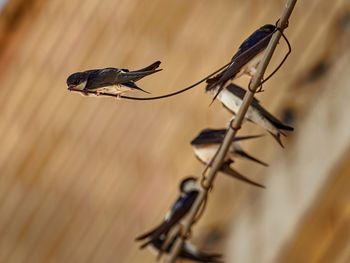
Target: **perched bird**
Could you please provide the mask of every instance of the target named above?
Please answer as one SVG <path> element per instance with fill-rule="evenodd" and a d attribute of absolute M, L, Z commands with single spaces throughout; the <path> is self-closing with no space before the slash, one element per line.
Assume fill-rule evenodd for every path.
<path fill-rule="evenodd" d="M 221 91 L 228 80 L 238 78 L 243 74 L 247 74 L 252 77 L 256 73 L 256 69 L 261 59 L 263 52 L 266 48 L 272 36 L 272 34 L 276 29 L 275 25 L 268 24 L 261 27 L 248 37 L 241 45 L 238 50 L 234 55 L 231 60 L 231 64 L 227 68 L 217 75 L 207 80 L 207 90 L 215 89 L 219 84 L 220 88 L 216 90 L 218 91 L 214 97 L 213 101 Z"/>
<path fill-rule="evenodd" d="M 205 129 L 200 132 L 198 136 L 191 141 L 191 146 L 193 147 L 195 154 L 202 163 L 208 164 L 217 151 L 223 140 L 227 130 L 225 129 Z M 234 137 L 228 153 L 230 157 L 239 157 L 247 159 L 258 163 L 264 166 L 269 166 L 266 163 L 261 161 L 250 155 L 244 151 L 240 141 L 249 139 L 258 138 L 263 135 L 255 135 L 253 136 L 248 136 Z"/>
<path fill-rule="evenodd" d="M 197 197 L 199 192 L 199 188 L 196 183 L 196 178 L 192 177 L 188 177 L 183 179 L 180 185 L 180 195 L 179 197 L 168 212 L 164 220 L 161 224 L 150 231 L 136 238 L 137 241 L 145 240 L 146 242 L 140 247 L 142 248 L 146 247 L 146 246 L 159 238 L 163 234 L 167 235 L 170 229 L 180 222 L 183 217 L 188 213 Z"/>
<path fill-rule="evenodd" d="M 222 259 L 222 254 L 206 253 L 200 251 L 191 243 L 189 241 L 185 241 L 182 248 L 177 258 L 190 260 L 200 262 L 207 262 L 218 263 L 223 262 Z M 164 234 L 159 237 L 153 240 L 148 245 L 148 246 L 152 252 L 153 250 L 156 254 L 163 253 L 168 254 L 171 250 L 176 241 L 176 239 L 180 236 L 178 235 L 174 236 L 170 242 L 164 247 L 167 237 L 166 233 Z"/>
<path fill-rule="evenodd" d="M 226 130 L 218 130 L 206 129 L 199 134 L 195 139 L 190 142 L 194 150 L 195 154 L 199 161 L 208 166 L 218 149 L 225 135 Z M 238 148 L 237 149 L 240 153 L 235 152 L 235 144 L 237 145 L 238 141 L 240 140 L 256 138 L 261 136 L 246 136 L 244 137 L 238 137 L 234 138 L 229 150 L 229 152 L 226 156 L 220 169 L 220 171 L 234 178 L 258 187 L 265 188 L 265 186 L 255 182 L 242 175 L 235 170 L 229 166 L 234 162 L 231 155 L 241 156 L 253 160 L 262 164 L 267 165 L 266 163 L 262 162 L 247 154 L 243 151 Z"/>
<path fill-rule="evenodd" d="M 132 90 L 139 90 L 143 92 L 150 93 L 138 87 L 135 83 L 137 81 L 148 75 L 153 74 L 161 70 L 162 69 L 157 69 L 161 62 L 157 61 L 149 66 L 139 70 L 134 71 L 130 71 L 126 69 L 111 68 L 97 69 L 93 70 L 89 70 L 82 72 L 78 72 L 70 75 L 67 79 L 67 85 L 70 90 L 85 91 L 95 91 L 97 95 L 105 93 L 109 93 L 118 95 L 118 97 L 123 93 Z M 91 93 L 86 92 L 82 92 L 83 95 L 91 95 Z"/>
<path fill-rule="evenodd" d="M 294 128 L 284 124 L 279 120 L 262 107 L 257 99 L 253 98 L 253 99 L 245 117 L 246 119 L 255 123 L 267 130 L 276 140 L 280 145 L 284 148 L 279 135 L 287 136 L 280 130 L 294 131 Z M 234 84 L 229 84 L 218 96 L 218 98 L 222 103 L 226 109 L 228 109 L 232 114 L 237 114 L 239 108 L 242 103 L 243 98 L 246 92 L 244 89 Z M 216 94 L 218 87 L 214 89 L 205 90 L 212 94 Z"/>

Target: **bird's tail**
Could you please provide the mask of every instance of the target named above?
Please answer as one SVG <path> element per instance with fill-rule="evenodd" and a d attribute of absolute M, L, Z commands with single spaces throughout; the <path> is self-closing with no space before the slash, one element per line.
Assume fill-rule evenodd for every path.
<path fill-rule="evenodd" d="M 122 76 L 120 78 L 121 83 L 124 85 L 124 83 L 133 82 L 135 82 L 141 79 L 146 76 L 153 74 L 162 70 L 163 69 L 155 69 L 159 67 L 160 63 L 160 61 L 158 61 L 144 68 L 138 70 L 132 71 L 125 69 L 122 70 L 123 72 Z"/>
<path fill-rule="evenodd" d="M 282 134 L 285 136 L 284 134 L 279 131 L 278 130 L 277 134 L 275 134 L 271 132 L 269 132 L 275 139 L 279 144 L 282 148 L 284 148 L 284 144 L 283 146 L 280 136 Z"/>
<path fill-rule="evenodd" d="M 151 236 L 156 232 L 158 231 L 158 227 L 155 228 L 148 232 L 143 234 L 142 235 L 135 238 L 135 241 L 140 241 L 145 239 Z"/>
<path fill-rule="evenodd" d="M 268 164 L 260 160 L 259 160 L 243 151 L 239 150 L 237 151 L 236 149 L 235 154 L 236 154 L 244 158 L 255 162 L 260 164 L 264 166 L 268 166 Z"/>
<path fill-rule="evenodd" d="M 169 224 L 165 221 L 160 224 L 160 225 L 148 232 L 143 234 L 142 235 L 135 238 L 135 241 L 139 241 L 147 239 L 147 241 L 140 246 L 141 249 L 145 248 L 147 245 L 151 243 L 162 235 L 165 234 L 165 235 L 168 233 L 169 229 Z"/>
<path fill-rule="evenodd" d="M 217 74 L 217 75 L 206 80 L 207 85 L 206 88 L 207 89 L 213 88 L 215 86 L 211 86 L 211 87 L 209 86 L 219 81 L 220 78 L 221 80 L 222 74 L 223 73 L 221 73 Z"/>
<path fill-rule="evenodd" d="M 132 71 L 128 71 L 124 72 L 124 76 L 135 82 L 146 76 L 153 74 L 162 70 L 163 69 L 157 69 L 161 63 L 160 61 L 157 61 L 152 64 L 144 68 L 138 70 Z"/>
<path fill-rule="evenodd" d="M 235 178 L 242 181 L 247 183 L 258 187 L 265 188 L 265 186 L 255 182 L 247 178 L 231 168 L 229 164 L 230 163 L 224 163 L 221 168 L 220 170 L 226 174 Z"/>
<path fill-rule="evenodd" d="M 294 128 L 285 124 L 281 122 L 277 123 L 275 123 L 276 127 L 279 129 L 290 131 L 294 131 Z"/>
<path fill-rule="evenodd" d="M 141 72 L 148 71 L 152 71 L 159 67 L 159 65 L 162 63 L 159 61 L 157 61 L 152 64 L 144 68 L 134 71 L 135 72 Z"/>

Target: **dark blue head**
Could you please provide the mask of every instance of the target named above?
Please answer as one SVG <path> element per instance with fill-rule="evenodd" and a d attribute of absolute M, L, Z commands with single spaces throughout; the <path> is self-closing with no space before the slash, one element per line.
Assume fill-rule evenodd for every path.
<path fill-rule="evenodd" d="M 87 80 L 88 76 L 87 72 L 79 72 L 72 74 L 68 77 L 66 82 L 69 88 L 73 88 L 77 86 Z"/>
<path fill-rule="evenodd" d="M 267 24 L 261 27 L 252 34 L 243 42 L 239 48 L 239 50 L 243 51 L 249 49 L 261 40 L 265 38 L 266 37 L 266 45 L 267 45 L 272 35 L 273 34 L 271 34 L 276 28 L 275 26 L 270 24 Z M 268 37 L 267 37 L 270 33 L 271 35 Z"/>

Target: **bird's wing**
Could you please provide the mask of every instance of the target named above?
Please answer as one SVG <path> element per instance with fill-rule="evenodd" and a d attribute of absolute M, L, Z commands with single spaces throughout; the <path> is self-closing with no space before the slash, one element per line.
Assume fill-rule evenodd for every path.
<path fill-rule="evenodd" d="M 241 70 L 244 65 L 245 65 L 252 59 L 257 55 L 255 54 L 247 52 L 243 54 L 232 63 L 231 64 L 222 74 L 221 78 L 216 82 L 208 85 L 206 89 L 207 90 L 215 89 L 216 85 L 221 85 L 214 96 L 212 101 L 214 101 L 222 90 L 224 89 L 224 85 L 231 79 L 235 77 Z"/>
<path fill-rule="evenodd" d="M 87 89 L 95 89 L 108 86 L 122 84 L 127 84 L 124 86 L 132 85 L 131 83 L 139 80 L 144 77 L 156 73 L 162 69 L 157 70 L 139 71 L 134 71 L 122 70 L 115 68 L 104 68 L 106 69 L 94 70 L 90 70 L 89 73 L 88 81 L 87 85 Z M 135 88 L 141 90 L 138 86 L 132 88 Z M 154 66 L 153 64 L 148 67 Z"/>
<path fill-rule="evenodd" d="M 201 145 L 214 144 L 218 144 L 222 143 L 223 140 L 227 130 L 225 129 L 206 129 L 202 131 L 201 131 L 199 135 L 191 141 L 191 145 Z M 240 136 L 234 137 L 232 141 L 238 141 L 262 137 L 264 135 L 252 135 L 250 136 Z"/>
<path fill-rule="evenodd" d="M 227 90 L 234 95 L 242 100 L 243 100 L 244 97 L 246 93 L 246 90 L 232 83 L 227 86 L 226 87 Z M 260 106 L 259 102 L 260 101 L 255 98 L 254 97 L 251 104 L 254 108 L 255 107 L 258 105 Z"/>
<path fill-rule="evenodd" d="M 87 85 L 87 89 L 95 89 L 99 88 L 118 84 L 117 82 L 116 84 L 116 79 L 119 73 L 119 69 L 113 68 L 104 68 L 106 69 L 95 70 L 91 70 L 88 78 Z"/>
<path fill-rule="evenodd" d="M 253 104 L 251 105 L 258 110 L 261 114 L 263 116 L 267 119 L 272 123 L 273 123 L 275 127 L 282 130 L 286 130 L 293 131 L 294 129 L 294 128 L 283 123 L 278 119 L 270 113 L 262 106 L 258 103 Z"/>
<path fill-rule="evenodd" d="M 226 129 L 206 129 L 202 131 L 201 131 L 199 135 L 191 141 L 191 145 L 195 145 L 212 144 L 217 144 L 222 142 L 224 137 L 226 133 Z"/>
<path fill-rule="evenodd" d="M 244 46 L 239 48 L 239 49 L 232 58 L 231 63 L 225 70 L 213 77 L 208 79 L 206 82 L 208 84 L 207 86 L 207 90 L 215 89 L 216 85 L 224 86 L 227 81 L 235 77 L 237 73 L 239 73 L 243 66 L 245 65 L 256 56 L 263 50 L 267 47 L 264 45 L 262 45 L 266 42 L 264 41 L 254 46 L 254 45 L 247 48 L 249 46 L 245 45 Z"/>
<path fill-rule="evenodd" d="M 241 45 L 236 53 L 233 57 L 232 60 L 233 60 L 239 56 L 243 53 L 247 51 L 250 53 L 255 54 L 254 56 L 258 54 L 267 47 L 268 44 L 272 36 L 274 30 L 269 31 L 261 30 L 261 28 L 257 30 L 246 39 Z M 271 25 L 271 27 L 275 28 L 275 27 Z"/>
<path fill-rule="evenodd" d="M 192 206 L 198 194 L 198 191 L 193 191 L 183 196 L 180 196 L 171 209 L 166 218 L 161 224 L 152 230 L 136 238 L 136 240 L 142 240 L 146 238 L 149 238 L 149 242 L 146 243 L 145 246 L 153 240 L 157 238 L 162 234 L 166 234 L 171 228 L 181 220 L 183 216 L 185 216 Z"/>
<path fill-rule="evenodd" d="M 144 68 L 138 70 L 132 71 L 127 70 L 123 70 L 123 72 L 121 76 L 121 81 L 129 82 L 130 81 L 135 82 L 146 76 L 157 72 L 163 70 L 161 69 L 156 70 L 159 66 L 162 63 L 159 61 L 157 61 L 152 64 Z"/>
<path fill-rule="evenodd" d="M 217 85 L 221 85 L 220 86 L 216 94 L 213 99 L 213 102 L 222 90 L 227 81 L 235 77 L 237 73 L 239 73 L 243 66 L 247 64 L 251 60 L 262 52 L 267 46 L 272 36 L 273 32 L 262 30 L 260 28 L 247 38 L 241 45 L 238 50 L 234 55 L 231 60 L 232 62 L 228 68 L 224 70 L 221 74 L 220 79 L 218 75 L 213 78 L 215 79 L 208 79 L 207 82 L 208 84 L 206 89 L 209 90 L 214 89 Z"/>
<path fill-rule="evenodd" d="M 132 71 L 124 72 L 126 71 L 121 72 L 120 76 L 118 76 L 118 82 L 123 83 L 129 82 L 131 81 L 135 82 L 139 80 L 148 75 L 149 75 L 153 74 L 162 70 L 163 69 L 158 69 L 158 70 L 140 71 Z"/>

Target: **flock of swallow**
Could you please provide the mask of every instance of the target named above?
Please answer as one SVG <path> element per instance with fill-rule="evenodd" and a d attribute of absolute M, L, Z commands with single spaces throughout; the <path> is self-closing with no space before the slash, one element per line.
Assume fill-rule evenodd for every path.
<path fill-rule="evenodd" d="M 252 77 L 255 73 L 263 52 L 266 48 L 273 34 L 278 29 L 273 25 L 268 24 L 261 27 L 252 34 L 243 42 L 227 67 L 214 77 L 206 79 L 206 92 L 212 95 L 219 100 L 227 110 L 236 115 L 245 95 L 246 90 L 232 83 L 225 86 L 227 82 L 245 74 Z M 97 96 L 105 94 L 113 94 L 119 97 L 127 91 L 136 90 L 149 93 L 138 87 L 135 83 L 144 77 L 160 71 L 159 66 L 161 62 L 158 61 L 140 70 L 130 71 L 126 69 L 110 68 L 91 70 L 75 73 L 68 77 L 67 82 L 69 90 L 77 91 L 86 96 Z M 162 223 L 150 231 L 136 238 L 137 241 L 143 241 L 141 248 L 147 247 L 156 252 L 166 254 L 170 252 L 179 234 L 172 237 L 169 234 L 174 227 L 179 224 L 189 211 L 196 199 L 200 190 L 197 183 L 197 178 L 187 177 L 180 183 L 180 195 L 167 214 Z M 213 158 L 222 143 L 227 129 L 204 129 L 190 142 L 196 156 L 203 164 L 210 166 Z M 270 113 L 254 98 L 248 109 L 245 119 L 260 126 L 270 133 L 282 148 L 283 146 L 280 135 L 286 136 L 284 131 L 293 131 L 293 128 L 284 124 Z M 264 186 L 249 179 L 233 169 L 231 165 L 236 157 L 249 160 L 264 166 L 268 166 L 265 162 L 261 161 L 244 151 L 240 142 L 245 140 L 258 138 L 263 135 L 253 135 L 247 136 L 235 137 L 223 162 L 220 171 L 232 177 L 257 187 L 265 188 Z M 195 246 L 186 240 L 178 257 L 200 262 L 222 262 L 222 256 L 218 254 L 210 254 L 199 251 Z"/>

